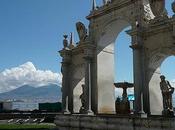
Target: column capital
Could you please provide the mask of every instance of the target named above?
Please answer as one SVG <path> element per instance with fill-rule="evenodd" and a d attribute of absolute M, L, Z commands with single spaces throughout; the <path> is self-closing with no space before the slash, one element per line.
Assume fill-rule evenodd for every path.
<path fill-rule="evenodd" d="M 61 62 L 62 66 L 62 68 L 67 67 L 70 65 L 70 62 L 66 61 L 62 61 L 64 62 Z"/>
<path fill-rule="evenodd" d="M 138 50 L 143 48 L 143 46 L 137 43 L 135 43 L 131 45 L 130 48 L 132 48 L 134 50 Z"/>
<path fill-rule="evenodd" d="M 137 28 L 133 29 L 126 31 L 127 34 L 133 37 L 135 36 L 139 37 L 137 36 L 142 36 L 143 34 L 144 29 L 140 29 Z"/>
<path fill-rule="evenodd" d="M 63 58 L 67 56 L 70 56 L 71 54 L 71 50 L 63 49 L 57 52 L 60 53 L 61 57 L 63 57 Z"/>
<path fill-rule="evenodd" d="M 89 59 L 92 59 L 94 57 L 95 51 L 94 46 L 88 46 L 84 47 L 84 58 L 87 59 L 85 58 Z"/>
<path fill-rule="evenodd" d="M 71 60 L 71 54 L 70 50 L 63 50 L 59 51 L 59 52 L 62 58 L 62 64 L 65 63 L 69 63 Z"/>

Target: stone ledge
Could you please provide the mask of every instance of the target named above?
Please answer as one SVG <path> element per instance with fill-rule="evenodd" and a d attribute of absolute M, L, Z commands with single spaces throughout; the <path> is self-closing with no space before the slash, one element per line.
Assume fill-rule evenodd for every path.
<path fill-rule="evenodd" d="M 159 116 L 146 118 L 142 118 L 135 116 L 126 116 L 106 115 L 89 116 L 85 115 L 58 115 L 56 118 L 55 123 L 58 127 L 61 130 L 104 130 L 143 130 L 141 129 L 148 130 L 175 130 L 175 118 L 164 118 Z"/>

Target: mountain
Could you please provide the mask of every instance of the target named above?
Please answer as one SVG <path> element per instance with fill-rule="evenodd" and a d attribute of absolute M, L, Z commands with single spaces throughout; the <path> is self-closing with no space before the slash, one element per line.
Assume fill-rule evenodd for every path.
<path fill-rule="evenodd" d="M 52 84 L 50 84 L 46 86 L 36 87 L 38 88 L 29 85 L 25 85 L 13 90 L 9 91 L 10 92 L 0 93 L 0 100 L 8 100 L 6 99 L 15 100 L 13 99 L 18 100 L 33 101 L 38 102 L 53 102 L 60 101 L 61 99 L 61 87 L 58 86 L 58 85 Z"/>

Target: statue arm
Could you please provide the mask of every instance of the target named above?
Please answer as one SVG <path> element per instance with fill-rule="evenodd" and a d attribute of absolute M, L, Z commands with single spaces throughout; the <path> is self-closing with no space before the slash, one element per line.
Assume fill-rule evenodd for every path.
<path fill-rule="evenodd" d="M 173 88 L 169 82 L 168 80 L 167 82 L 168 86 L 171 88 Z"/>

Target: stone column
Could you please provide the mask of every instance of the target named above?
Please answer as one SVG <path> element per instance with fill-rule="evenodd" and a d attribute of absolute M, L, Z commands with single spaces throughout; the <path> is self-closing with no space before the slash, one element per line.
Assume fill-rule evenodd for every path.
<path fill-rule="evenodd" d="M 142 72 L 141 53 L 141 45 L 137 44 L 139 43 L 134 43 L 134 45 L 133 43 L 131 47 L 133 50 L 133 65 L 134 81 L 134 89 L 135 101 L 134 108 L 135 106 L 135 111 L 136 113 L 140 112 L 141 108 L 141 99 L 142 83 L 142 75 L 143 77 Z"/>
<path fill-rule="evenodd" d="M 142 108 L 148 115 L 150 113 L 149 98 L 149 89 L 147 88 L 145 78 L 146 74 L 145 57 L 143 43 L 142 39 L 140 35 L 138 30 L 137 29 L 135 36 L 132 36 L 134 41 L 131 47 L 133 50 L 133 61 L 134 79 L 134 89 L 135 101 L 134 108 L 135 106 L 135 111 L 136 113 L 140 113 Z M 141 93 L 143 96 L 143 98 L 141 98 Z M 144 104 L 141 104 L 142 103 Z M 141 106 L 142 105 L 144 106 Z"/>
<path fill-rule="evenodd" d="M 62 54 L 63 60 L 61 70 L 63 76 L 62 81 L 62 105 L 63 113 L 65 114 L 69 114 L 70 112 L 69 113 L 69 108 L 68 108 L 70 100 L 69 98 L 70 94 L 69 81 L 69 72 L 70 60 L 70 56 L 65 52 L 61 52 Z"/>
<path fill-rule="evenodd" d="M 84 55 L 85 63 L 85 84 L 86 90 L 85 88 L 86 92 L 85 91 L 86 95 L 86 100 L 87 98 L 86 102 L 87 100 L 86 104 L 88 104 L 84 107 L 86 107 L 85 109 L 87 110 L 87 114 L 89 115 L 93 115 L 94 114 L 92 110 L 92 81 L 91 77 L 92 73 L 91 75 L 92 69 L 91 70 L 92 64 L 92 54 L 91 50 L 87 49 L 86 51 L 85 49 L 85 57 Z"/>
<path fill-rule="evenodd" d="M 137 19 L 139 20 L 135 21 L 135 25 L 132 30 L 130 30 L 128 34 L 131 35 L 132 39 L 132 43 L 131 47 L 133 50 L 133 65 L 134 81 L 134 85 L 135 103 L 134 105 L 135 109 L 135 113 L 139 113 L 141 110 L 141 95 L 143 92 L 143 109 L 147 112 L 149 106 L 147 106 L 144 104 L 148 101 L 146 101 L 147 92 L 145 86 L 145 57 L 143 44 L 143 23 L 141 21 L 140 14 Z M 147 107 L 146 109 L 145 109 L 145 105 Z"/>

